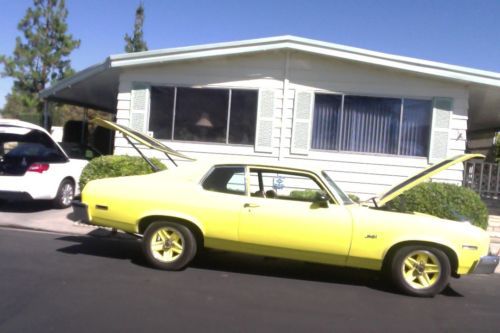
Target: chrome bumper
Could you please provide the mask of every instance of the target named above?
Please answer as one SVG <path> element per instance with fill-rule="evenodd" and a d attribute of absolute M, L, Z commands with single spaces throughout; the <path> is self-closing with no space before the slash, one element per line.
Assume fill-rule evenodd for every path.
<path fill-rule="evenodd" d="M 90 220 L 88 212 L 88 206 L 85 204 L 79 201 L 73 201 L 72 204 L 74 220 L 79 221 L 86 224 L 90 224 Z"/>
<path fill-rule="evenodd" d="M 481 257 L 472 274 L 490 274 L 494 273 L 496 268 L 499 264 L 500 258 L 499 256 L 492 255 L 488 255 L 488 256 Z"/>

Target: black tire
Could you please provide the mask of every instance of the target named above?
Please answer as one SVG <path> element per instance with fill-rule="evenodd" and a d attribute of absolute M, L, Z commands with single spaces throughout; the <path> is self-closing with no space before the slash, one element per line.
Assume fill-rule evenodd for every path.
<path fill-rule="evenodd" d="M 58 208 L 62 209 L 71 206 L 71 202 L 73 201 L 75 192 L 75 185 L 73 181 L 69 179 L 64 179 L 59 186 L 57 194 L 53 201 L 54 208 Z"/>
<path fill-rule="evenodd" d="M 448 284 L 451 272 L 451 268 L 449 259 L 445 253 L 439 249 L 433 247 L 421 245 L 416 245 L 412 246 L 407 246 L 403 247 L 396 252 L 390 261 L 388 271 L 395 286 L 404 293 L 409 295 L 421 297 L 432 297 L 441 292 Z M 423 258 L 427 257 L 428 261 L 424 262 L 423 260 L 415 260 L 419 254 L 423 254 Z M 410 268 L 409 265 L 404 265 L 407 259 L 407 263 L 415 261 L 414 268 Z M 437 270 L 429 267 L 436 265 L 438 272 L 434 273 L 431 271 Z M 423 267 L 426 263 L 429 268 L 424 269 Z M 408 278 L 405 278 L 406 271 Z"/>
<path fill-rule="evenodd" d="M 183 269 L 189 264 L 196 254 L 197 250 L 197 242 L 192 232 L 185 226 L 179 223 L 162 221 L 160 222 L 155 222 L 149 225 L 144 234 L 143 241 L 143 249 L 148 262 L 153 266 L 160 269 L 173 271 Z M 173 232 L 170 236 L 175 235 L 178 239 L 177 243 L 181 245 L 182 249 L 180 251 L 172 244 L 167 244 L 168 241 L 164 241 L 161 239 L 162 236 L 158 234 L 161 230 L 168 232 Z M 152 247 L 154 242 L 158 242 L 161 243 L 163 241 L 163 245 L 169 247 L 159 251 L 153 251 Z M 170 252 L 173 257 L 168 259 L 160 258 L 163 255 L 168 256 Z"/>

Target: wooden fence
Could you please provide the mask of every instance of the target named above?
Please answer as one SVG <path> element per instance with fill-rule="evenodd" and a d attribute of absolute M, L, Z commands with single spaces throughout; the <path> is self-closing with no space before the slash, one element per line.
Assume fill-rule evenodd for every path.
<path fill-rule="evenodd" d="M 465 163 L 463 185 L 466 187 L 470 188 L 485 198 L 500 199 L 500 168 L 498 163 L 489 163 L 478 160 L 473 160 Z"/>

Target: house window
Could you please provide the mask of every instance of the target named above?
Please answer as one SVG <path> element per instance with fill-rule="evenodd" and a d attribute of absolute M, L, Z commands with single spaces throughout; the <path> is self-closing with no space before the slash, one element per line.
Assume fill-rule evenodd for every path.
<path fill-rule="evenodd" d="M 231 144 L 242 144 L 253 145 L 255 140 L 255 134 L 258 92 L 254 90 L 222 89 L 207 89 L 164 87 L 152 87 L 150 109 L 149 128 L 155 138 L 173 140 L 211 142 Z"/>
<path fill-rule="evenodd" d="M 314 111 L 313 130 L 311 146 L 314 149 L 346 151 L 415 156 L 427 156 L 429 144 L 431 116 L 431 102 L 426 100 L 339 95 L 316 94 Z"/>
<path fill-rule="evenodd" d="M 172 124 L 174 104 L 174 99 L 175 89 L 171 87 L 151 87 L 150 95 L 151 95 L 150 115 L 149 124 L 149 131 L 153 132 L 155 138 L 162 139 L 170 139 L 172 135 Z"/>

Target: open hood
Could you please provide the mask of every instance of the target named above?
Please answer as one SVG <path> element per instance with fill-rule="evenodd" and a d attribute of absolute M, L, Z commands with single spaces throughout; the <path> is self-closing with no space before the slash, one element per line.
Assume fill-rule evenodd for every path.
<path fill-rule="evenodd" d="M 463 154 L 450 158 L 446 159 L 436 164 L 430 166 L 415 175 L 410 177 L 404 181 L 394 186 L 388 191 L 382 195 L 375 199 L 376 205 L 379 207 L 384 205 L 391 200 L 408 190 L 427 180 L 436 174 L 454 165 L 471 159 L 478 158 L 482 159 L 486 157 L 481 154 Z"/>
<path fill-rule="evenodd" d="M 151 149 L 157 150 L 162 152 L 166 154 L 169 159 L 173 156 L 189 160 L 195 160 L 175 150 L 168 147 L 159 141 L 153 138 L 136 131 L 125 126 L 121 125 L 99 118 L 94 118 L 91 122 L 102 127 L 119 132 L 127 138 L 132 139 L 141 144 Z"/>

